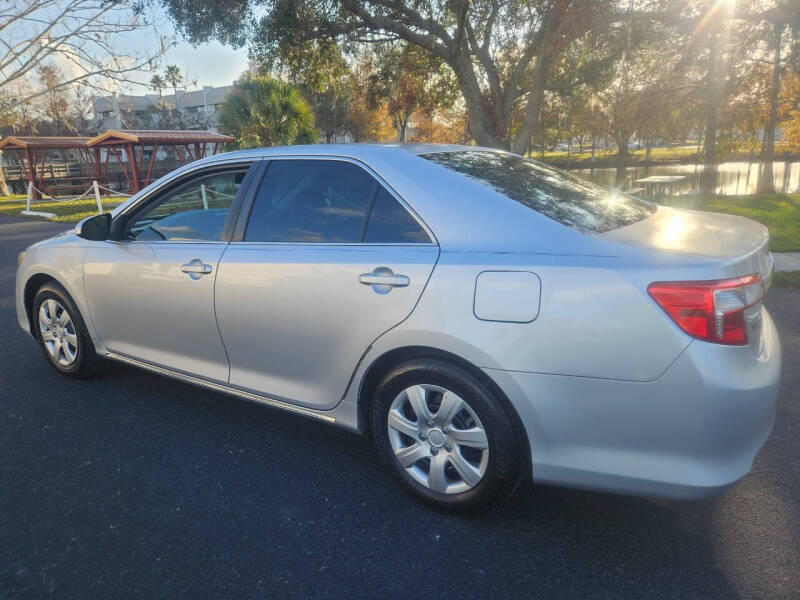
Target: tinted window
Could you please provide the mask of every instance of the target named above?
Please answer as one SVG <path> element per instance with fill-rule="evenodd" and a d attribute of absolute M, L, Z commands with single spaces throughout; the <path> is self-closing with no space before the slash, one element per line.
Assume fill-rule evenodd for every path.
<path fill-rule="evenodd" d="M 209 241 L 220 240 L 230 207 L 246 173 L 246 169 L 211 175 L 193 180 L 170 192 L 140 213 L 133 216 L 126 226 L 126 239 L 144 241 Z"/>
<path fill-rule="evenodd" d="M 363 241 L 367 243 L 430 243 L 430 238 L 417 222 L 395 198 L 381 186 L 376 195 Z"/>
<path fill-rule="evenodd" d="M 427 154 L 422 157 L 447 168 L 473 178 L 496 191 L 541 213 L 562 224 L 584 232 L 604 232 L 637 222 L 651 215 L 656 209 L 652 205 L 619 193 L 610 191 L 568 173 L 516 155 L 486 151 L 461 151 Z"/>
<path fill-rule="evenodd" d="M 278 160 L 271 163 L 254 203 L 245 235 L 245 241 L 270 242 L 361 242 L 367 212 L 377 183 L 367 172 L 352 163 L 327 160 Z"/>

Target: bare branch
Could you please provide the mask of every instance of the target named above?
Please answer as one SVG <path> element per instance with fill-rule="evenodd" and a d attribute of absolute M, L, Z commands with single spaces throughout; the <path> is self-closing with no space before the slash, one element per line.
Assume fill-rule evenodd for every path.
<path fill-rule="evenodd" d="M 96 88 L 114 84 L 132 83 L 132 74 L 148 67 L 167 50 L 166 39 L 158 37 L 159 46 L 150 53 L 137 56 L 121 56 L 116 43 L 120 35 L 142 30 L 147 26 L 135 17 L 129 7 L 113 2 L 98 2 L 94 0 L 8 0 L 0 13 L 0 96 L 7 108 L 13 108 L 44 94 L 39 90 L 11 93 L 12 87 L 21 90 L 17 83 L 28 79 L 36 69 L 49 64 L 66 63 L 69 72 L 58 87 L 66 90 L 80 83 Z"/>

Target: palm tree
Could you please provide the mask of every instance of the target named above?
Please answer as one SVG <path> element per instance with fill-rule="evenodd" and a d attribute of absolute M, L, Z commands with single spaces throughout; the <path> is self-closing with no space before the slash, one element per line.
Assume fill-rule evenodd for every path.
<path fill-rule="evenodd" d="M 160 100 L 162 96 L 162 90 L 167 86 L 166 82 L 163 77 L 159 74 L 154 74 L 150 81 L 150 87 L 154 90 L 158 92 Z"/>
<path fill-rule="evenodd" d="M 259 76 L 241 80 L 223 103 L 219 123 L 221 130 L 235 137 L 241 147 L 288 145 L 300 143 L 314 143 L 317 138 L 312 111 L 295 86 L 272 78 Z"/>
<path fill-rule="evenodd" d="M 183 82 L 183 75 L 179 67 L 173 64 L 174 65 L 168 65 L 165 70 L 164 79 L 173 89 L 175 106 L 179 110 L 177 93 L 177 89 Z"/>

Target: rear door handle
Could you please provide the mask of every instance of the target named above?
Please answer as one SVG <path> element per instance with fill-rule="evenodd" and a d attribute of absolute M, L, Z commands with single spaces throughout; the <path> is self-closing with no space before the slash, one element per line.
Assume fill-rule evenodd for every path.
<path fill-rule="evenodd" d="M 394 287 L 405 287 L 410 284 L 410 280 L 408 276 L 400 274 L 395 274 L 389 267 L 378 267 L 370 273 L 364 273 L 359 276 L 359 282 L 365 285 L 370 285 L 374 291 L 380 294 L 386 294 Z"/>
<path fill-rule="evenodd" d="M 203 262 L 199 259 L 196 258 L 189 262 L 181 265 L 181 271 L 190 275 L 191 279 L 197 279 L 204 275 L 212 272 L 212 266 Z"/>

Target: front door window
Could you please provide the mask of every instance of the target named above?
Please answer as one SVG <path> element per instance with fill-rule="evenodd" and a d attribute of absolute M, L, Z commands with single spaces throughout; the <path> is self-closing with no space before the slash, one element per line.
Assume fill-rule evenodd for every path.
<path fill-rule="evenodd" d="M 231 205 L 248 169 L 240 169 L 196 178 L 167 193 L 153 204 L 130 219 L 125 230 L 125 239 L 140 241 L 220 241 Z"/>

